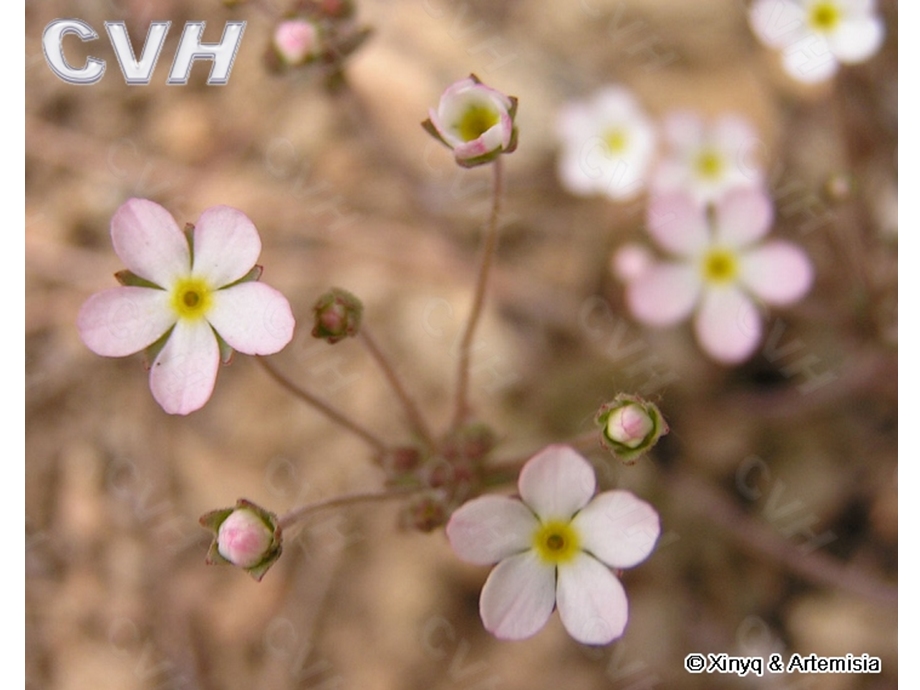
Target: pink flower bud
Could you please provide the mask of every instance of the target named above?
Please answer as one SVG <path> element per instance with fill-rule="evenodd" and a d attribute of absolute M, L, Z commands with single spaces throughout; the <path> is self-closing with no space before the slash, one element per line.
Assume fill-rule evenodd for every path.
<path fill-rule="evenodd" d="M 596 421 L 602 428 L 603 443 L 624 463 L 631 464 L 655 445 L 660 437 L 668 432 L 668 427 L 656 405 L 637 397 L 626 394 L 619 394 L 614 401 L 601 407 L 596 417 Z"/>
<path fill-rule="evenodd" d="M 319 33 L 313 23 L 304 19 L 291 19 L 280 23 L 276 28 L 273 39 L 274 47 L 278 55 L 285 64 L 292 66 L 303 64 L 320 53 Z"/>
<path fill-rule="evenodd" d="M 358 332 L 363 311 L 363 305 L 357 297 L 346 291 L 339 288 L 333 288 L 320 297 L 314 307 L 314 327 L 312 331 L 313 337 L 324 339 L 329 343 L 333 344 L 347 337 L 355 336 Z"/>
<path fill-rule="evenodd" d="M 264 558 L 269 547 L 272 543 L 272 532 L 260 517 L 250 510 L 245 508 L 236 510 L 228 516 L 221 525 L 218 531 L 218 552 L 229 562 L 244 569 L 252 567 L 259 563 Z"/>

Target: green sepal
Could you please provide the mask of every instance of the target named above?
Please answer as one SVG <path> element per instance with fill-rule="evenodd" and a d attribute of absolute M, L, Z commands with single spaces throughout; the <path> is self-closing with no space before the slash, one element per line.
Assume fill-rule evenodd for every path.
<path fill-rule="evenodd" d="M 230 363 L 235 352 L 231 346 L 224 340 L 216 330 L 215 331 L 212 326 L 212 331 L 214 334 L 219 347 L 219 353 L 221 362 L 226 365 Z"/>
<path fill-rule="evenodd" d="M 259 265 L 255 265 L 249 272 L 239 279 L 219 289 L 225 289 L 246 282 L 258 281 L 263 273 L 263 267 Z"/>
<path fill-rule="evenodd" d="M 119 283 L 124 286 L 129 286 L 150 288 L 157 289 L 163 289 L 158 285 L 137 275 L 126 269 L 115 273 L 114 276 Z"/>
<path fill-rule="evenodd" d="M 147 370 L 151 369 L 157 357 L 164 347 L 172 332 L 175 326 L 173 325 L 159 338 L 146 348 L 144 350 L 144 365 Z"/>

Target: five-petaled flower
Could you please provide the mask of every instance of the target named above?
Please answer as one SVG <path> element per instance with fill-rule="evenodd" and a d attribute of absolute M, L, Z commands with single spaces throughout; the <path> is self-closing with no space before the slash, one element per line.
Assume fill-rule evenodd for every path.
<path fill-rule="evenodd" d="M 795 79 L 804 82 L 815 82 L 827 80 L 836 73 L 839 63 L 851 64 L 865 61 L 879 50 L 884 38 L 884 23 L 876 14 L 874 0 L 757 0 L 751 7 L 749 17 L 751 28 L 761 41 L 770 47 L 781 50 L 784 70 Z"/>
<path fill-rule="evenodd" d="M 787 305 L 800 299 L 810 288 L 814 272 L 807 254 L 798 246 L 781 239 L 758 244 L 772 226 L 773 205 L 764 191 L 739 189 L 729 194 L 708 210 L 683 193 L 657 197 L 649 205 L 647 229 L 655 241 L 675 258 L 652 265 L 626 284 L 626 301 L 633 315 L 642 322 L 654 326 L 668 326 L 684 320 L 696 309 L 694 324 L 696 336 L 703 349 L 716 360 L 730 364 L 740 362 L 752 354 L 761 338 L 761 320 L 756 299 L 768 305 Z"/>
<path fill-rule="evenodd" d="M 558 166 L 560 180 L 567 190 L 578 195 L 604 194 L 614 200 L 624 200 L 635 196 L 644 189 L 650 166 L 655 152 L 657 135 L 654 127 L 631 92 L 621 87 L 609 86 L 600 90 L 587 102 L 570 103 L 561 110 L 557 124 L 557 133 L 563 144 Z"/>
<path fill-rule="evenodd" d="M 536 634 L 545 624 L 556 606 L 566 631 L 577 641 L 587 644 L 606 644 L 622 635 L 628 619 L 628 606 L 624 589 L 610 568 L 630 568 L 649 557 L 661 531 L 658 513 L 648 504 L 622 489 L 595 494 L 596 480 L 592 465 L 569 446 L 551 445 L 526 462 L 517 480 L 521 499 L 494 495 L 481 496 L 466 503 L 453 513 L 446 529 L 452 548 L 461 559 L 480 565 L 497 564 L 487 579 L 480 597 L 480 612 L 485 628 L 500 639 L 523 639 Z"/>
<path fill-rule="evenodd" d="M 709 123 L 693 112 L 679 111 L 666 116 L 662 123 L 666 152 L 653 173 L 650 185 L 655 195 L 681 191 L 687 192 L 702 203 L 716 200 L 731 189 L 760 187 L 763 183 L 762 163 L 757 158 L 762 146 L 753 127 L 738 115 L 726 114 Z"/>
<path fill-rule="evenodd" d="M 129 355 L 151 347 L 150 386 L 154 397 L 167 413 L 187 414 L 205 405 L 213 390 L 220 361 L 228 361 L 234 349 L 247 354 L 264 355 L 280 351 L 293 338 L 294 320 L 289 303 L 280 292 L 256 280 L 262 269 L 255 265 L 262 244 L 254 224 L 240 211 L 222 205 L 205 210 L 194 227 L 188 225 L 184 233 L 166 209 L 150 200 L 130 199 L 117 210 L 110 223 L 114 250 L 129 269 L 115 275 L 123 285 L 91 296 L 79 311 L 77 325 L 83 342 L 98 355 L 117 357 Z"/>
<path fill-rule="evenodd" d="M 517 100 L 483 84 L 474 74 L 451 85 L 441 96 L 437 109 L 430 109 L 428 118 L 421 125 L 437 139 L 453 150 L 457 163 L 464 167 L 472 167 L 493 161 L 499 154 L 513 152 L 517 145 L 517 129 L 514 121 L 517 108 Z"/>

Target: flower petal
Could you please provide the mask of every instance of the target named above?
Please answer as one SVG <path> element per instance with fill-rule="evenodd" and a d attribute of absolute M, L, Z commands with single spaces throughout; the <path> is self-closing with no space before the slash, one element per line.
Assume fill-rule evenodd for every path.
<path fill-rule="evenodd" d="M 687 154 L 698 149 L 703 144 L 705 133 L 705 127 L 703 122 L 697 114 L 689 111 L 675 111 L 665 115 L 662 125 L 664 137 L 670 147 L 676 152 L 682 154 Z"/>
<path fill-rule="evenodd" d="M 150 370 L 150 387 L 155 399 L 167 413 L 185 415 L 202 407 L 210 397 L 215 384 L 220 359 L 218 345 L 210 325 L 203 318 L 193 321 L 179 320 Z"/>
<path fill-rule="evenodd" d="M 170 213 L 160 205 L 145 199 L 131 198 L 117 209 L 111 220 L 111 234 L 114 250 L 129 270 L 141 277 L 167 289 L 178 276 L 186 275 L 190 268 L 190 254 L 187 240 Z"/>
<path fill-rule="evenodd" d="M 686 264 L 660 263 L 649 267 L 627 284 L 626 295 L 626 302 L 633 316 L 643 323 L 654 326 L 666 326 L 676 324 L 688 317 L 697 302 L 702 286 L 702 279 L 697 269 Z"/>
<path fill-rule="evenodd" d="M 524 503 L 534 511 L 541 520 L 558 519 L 569 519 L 577 511 L 587 504 L 596 489 L 596 478 L 592 465 L 571 447 L 563 445 L 550 445 L 528 460 L 520 472 L 518 483 L 519 491 Z"/>
<path fill-rule="evenodd" d="M 213 293 L 213 304 L 207 315 L 208 320 L 217 332 L 234 350 L 252 355 L 264 355 L 276 353 L 285 347 L 292 339 L 295 324 L 290 305 L 281 293 L 268 285 L 258 282 L 245 282 Z"/>
<path fill-rule="evenodd" d="M 676 192 L 653 197 L 649 204 L 646 223 L 648 232 L 660 247 L 678 256 L 685 257 L 695 255 L 709 244 L 709 228 L 704 207 L 687 194 Z"/>
<path fill-rule="evenodd" d="M 175 323 L 176 317 L 168 305 L 168 293 L 162 290 L 139 287 L 115 287 L 93 295 L 82 306 L 77 318 L 77 325 L 82 339 L 89 349 L 102 356 L 119 357 L 139 352 L 157 340 Z"/>
<path fill-rule="evenodd" d="M 618 490 L 600 493 L 573 519 L 572 526 L 580 536 L 582 548 L 607 565 L 618 568 L 633 567 L 647 558 L 654 548 L 660 533 L 660 519 L 654 508 L 628 491 Z"/>
<path fill-rule="evenodd" d="M 555 567 L 542 562 L 532 550 L 501 561 L 492 571 L 486 581 L 480 596 L 480 614 L 485 628 L 499 639 L 519 640 L 532 636 L 544 626 L 552 612 L 555 602 Z"/>
<path fill-rule="evenodd" d="M 801 39 L 785 48 L 782 54 L 783 66 L 787 73 L 795 79 L 804 83 L 815 83 L 827 80 L 835 74 L 838 68 L 838 61 L 832 52 L 825 33 L 808 33 Z"/>
<path fill-rule="evenodd" d="M 744 293 L 735 287 L 716 289 L 711 287 L 704 295 L 694 323 L 697 339 L 703 349 L 716 360 L 728 364 L 736 364 L 748 358 L 754 351 L 760 339 L 762 328 L 761 319 L 756 307 Z"/>
<path fill-rule="evenodd" d="M 805 9 L 799 3 L 786 0 L 756 0 L 750 10 L 749 19 L 752 30 L 765 45 L 775 48 L 782 48 L 791 43 L 802 38 L 808 31 Z"/>
<path fill-rule="evenodd" d="M 783 241 L 774 241 L 746 252 L 741 258 L 740 281 L 758 297 L 771 305 L 782 305 L 794 303 L 807 293 L 813 283 L 813 270 L 811 262 L 805 251 L 796 245 Z"/>
<path fill-rule="evenodd" d="M 840 61 L 846 63 L 858 63 L 867 59 L 876 53 L 883 43 L 885 32 L 884 24 L 880 18 L 873 16 L 862 16 L 843 20 L 835 32 L 827 37 L 831 50 Z"/>
<path fill-rule="evenodd" d="M 581 553 L 570 563 L 559 567 L 556 599 L 562 623 L 571 636 L 580 643 L 598 645 L 606 644 L 623 635 L 628 618 L 628 604 L 625 592 L 619 581 L 608 568 L 588 554 Z"/>
<path fill-rule="evenodd" d="M 766 192 L 759 188 L 737 189 L 729 191 L 717 205 L 716 212 L 716 231 L 714 239 L 715 244 L 723 245 L 734 248 L 747 246 L 766 235 L 772 225 L 773 219 L 773 204 Z"/>
<path fill-rule="evenodd" d="M 251 220 L 242 212 L 227 206 L 215 206 L 204 211 L 195 226 L 194 235 L 194 255 L 192 271 L 196 275 L 206 279 L 217 288 L 223 287 L 241 278 L 254 267 L 261 251 L 261 241 L 257 230 Z"/>
<path fill-rule="evenodd" d="M 519 500 L 503 496 L 493 496 L 489 495 L 476 498 L 464 504 L 453 513 L 446 527 L 446 533 L 452 548 L 459 558 L 470 563 L 485 565 L 496 563 L 503 559 L 531 548 L 533 534 L 539 524 L 533 513 Z"/>

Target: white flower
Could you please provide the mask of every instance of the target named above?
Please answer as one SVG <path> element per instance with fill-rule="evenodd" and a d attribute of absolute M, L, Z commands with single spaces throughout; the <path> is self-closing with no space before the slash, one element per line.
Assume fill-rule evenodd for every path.
<path fill-rule="evenodd" d="M 780 240 L 758 244 L 772 226 L 773 208 L 769 197 L 761 190 L 737 190 L 728 194 L 714 206 L 711 220 L 706 209 L 686 195 L 678 194 L 655 198 L 648 209 L 648 231 L 659 245 L 674 256 L 674 260 L 656 263 L 627 284 L 626 299 L 628 307 L 637 319 L 652 326 L 668 326 L 680 322 L 696 310 L 694 325 L 696 336 L 703 349 L 716 360 L 726 363 L 738 363 L 751 355 L 761 339 L 761 320 L 755 300 L 771 305 L 787 305 L 800 299 L 811 287 L 813 276 L 812 266 L 805 252 L 794 244 Z"/>
<path fill-rule="evenodd" d="M 578 195 L 605 194 L 613 200 L 624 200 L 635 196 L 644 189 L 656 145 L 656 133 L 653 125 L 631 92 L 622 87 L 610 86 L 600 90 L 588 101 L 568 104 L 561 110 L 557 125 L 557 133 L 562 142 L 563 148 L 558 165 L 560 180 L 567 190 Z"/>
<path fill-rule="evenodd" d="M 113 357 L 127 356 L 155 344 L 162 345 L 150 368 L 150 386 L 154 397 L 167 413 L 187 414 L 202 407 L 213 392 L 223 344 L 244 353 L 263 355 L 278 352 L 293 338 L 294 319 L 288 302 L 277 290 L 255 280 L 262 269 L 254 266 L 262 247 L 258 233 L 251 221 L 239 211 L 222 205 L 203 211 L 192 232 L 184 234 L 166 209 L 146 199 L 130 199 L 115 212 L 110 226 L 114 250 L 129 269 L 118 276 L 125 285 L 94 294 L 81 308 L 76 325 L 85 344 L 97 354 Z M 232 351 L 225 349 L 225 361 Z"/>
<path fill-rule="evenodd" d="M 654 194 L 661 194 L 682 191 L 690 194 L 700 202 L 714 201 L 730 190 L 738 187 L 753 188 L 761 186 L 763 179 L 762 165 L 757 158 L 761 143 L 752 127 L 743 119 L 734 115 L 724 115 L 708 125 L 697 115 L 690 112 L 676 112 L 667 116 L 662 124 L 667 150 L 653 173 L 651 185 Z"/>
<path fill-rule="evenodd" d="M 517 99 L 506 95 L 481 83 L 474 75 L 453 84 L 442 94 L 437 109 L 429 110 L 429 118 L 422 123 L 424 128 L 437 139 L 453 150 L 457 163 L 464 167 L 470 167 L 493 161 L 499 154 L 512 152 L 517 146 L 517 132 L 514 122 L 517 106 Z"/>
<path fill-rule="evenodd" d="M 883 41 L 885 31 L 883 22 L 876 14 L 874 0 L 757 0 L 750 8 L 749 20 L 753 31 L 764 44 L 782 51 L 783 65 L 788 74 L 799 81 L 814 82 L 826 80 L 835 74 L 839 63 L 849 64 L 863 62 L 878 51 Z"/>
<path fill-rule="evenodd" d="M 628 618 L 628 605 L 623 587 L 609 568 L 629 568 L 645 560 L 653 549 L 661 530 L 656 510 L 627 491 L 608 491 L 595 496 L 596 480 L 592 466 L 572 448 L 553 444 L 530 459 L 522 468 L 518 482 L 521 499 L 492 495 L 472 499 L 454 512 L 446 529 L 452 548 L 462 560 L 481 565 L 497 563 L 487 579 L 480 597 L 480 612 L 485 628 L 501 639 L 522 639 L 533 635 L 543 627 L 556 606 L 565 629 L 575 640 L 587 644 L 606 644 L 622 635 Z"/>

